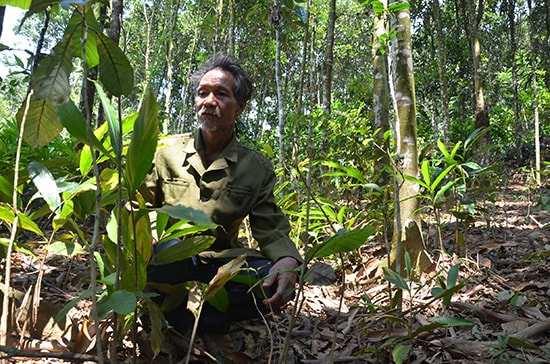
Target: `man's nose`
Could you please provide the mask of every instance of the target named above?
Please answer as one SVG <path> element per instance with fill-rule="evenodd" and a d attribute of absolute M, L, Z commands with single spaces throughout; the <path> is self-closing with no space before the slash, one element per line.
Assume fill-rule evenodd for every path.
<path fill-rule="evenodd" d="M 207 105 L 216 105 L 217 103 L 217 101 L 214 93 L 209 93 L 205 99 L 204 98 L 204 103 Z"/>

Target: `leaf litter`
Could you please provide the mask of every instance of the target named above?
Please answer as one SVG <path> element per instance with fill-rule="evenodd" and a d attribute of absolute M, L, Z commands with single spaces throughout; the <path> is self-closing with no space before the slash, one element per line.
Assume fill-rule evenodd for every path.
<path fill-rule="evenodd" d="M 408 282 L 410 291 L 404 290 L 400 309 L 394 305 L 396 290 L 385 280 L 379 267 L 386 254 L 383 243 L 370 245 L 348 255 L 344 267 L 337 261 L 325 260 L 319 278 L 327 278 L 319 285 L 305 284 L 302 293 L 282 314 L 261 320 L 239 322 L 232 326 L 231 336 L 239 353 L 228 359 L 235 363 L 390 363 L 398 361 L 416 363 L 550 363 L 550 211 L 534 209 L 530 189 L 520 183 L 509 185 L 496 202 L 486 202 L 485 219 L 477 222 L 469 229 L 466 237 L 468 258 L 462 258 L 456 253 L 454 225 L 450 223 L 443 227 L 443 243 L 449 253 L 438 255 L 430 270 L 423 273 L 418 281 Z M 43 250 L 38 247 L 34 249 L 36 256 L 20 253 L 14 255 L 13 294 L 16 298 L 10 309 L 15 313 L 10 329 L 9 347 L 17 352 L 8 362 L 19 363 L 93 362 L 97 357 L 94 346 L 96 329 L 88 326 L 89 300 L 80 300 L 67 314 L 64 322 L 54 323 L 53 318 L 65 304 L 74 299 L 86 288 L 88 276 L 87 258 L 81 253 L 69 258 L 51 254 L 42 269 L 43 274 L 39 304 L 31 303 L 30 293 L 36 284 Z M 137 346 L 138 362 L 179 363 L 185 357 L 187 338 L 172 331 L 167 332 L 160 354 L 154 358 L 148 347 L 150 339 L 145 326 L 139 328 Z M 442 299 L 434 299 L 434 289 L 443 282 L 452 266 L 460 264 L 457 281 L 465 283 L 444 305 Z M 117 350 L 117 361 L 131 363 L 134 345 L 128 336 Z M 193 352 L 197 363 L 204 359 L 205 344 L 199 338 Z M 291 341 L 287 355 L 280 361 L 282 344 L 289 337 Z M 34 306 L 39 307 L 35 326 L 27 325 Z M 22 352 L 37 355 L 27 358 L 19 356 Z M 541 195 L 549 195 L 549 190 L 542 190 Z M 426 241 L 436 241 L 430 235 Z M 290 316 L 296 311 L 295 321 Z"/>

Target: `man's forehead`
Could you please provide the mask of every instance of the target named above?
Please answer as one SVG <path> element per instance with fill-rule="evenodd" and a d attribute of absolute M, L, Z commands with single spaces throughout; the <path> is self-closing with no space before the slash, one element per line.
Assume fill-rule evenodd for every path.
<path fill-rule="evenodd" d="M 231 89 L 233 85 L 234 79 L 233 75 L 229 72 L 218 68 L 214 68 L 204 74 L 199 83 L 199 87 L 204 86 L 212 86 L 225 87 Z"/>

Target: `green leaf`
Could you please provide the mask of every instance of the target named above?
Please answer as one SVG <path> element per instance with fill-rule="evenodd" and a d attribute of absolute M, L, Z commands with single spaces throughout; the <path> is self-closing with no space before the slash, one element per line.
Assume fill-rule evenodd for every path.
<path fill-rule="evenodd" d="M 151 90 L 149 90 L 144 100 L 135 123 L 131 141 L 127 153 L 126 174 L 128 182 L 129 195 L 133 195 L 140 185 L 149 171 L 157 145 L 158 137 L 158 108 L 157 103 Z"/>
<path fill-rule="evenodd" d="M 216 226 L 211 219 L 205 212 L 181 205 L 172 206 L 166 205 L 162 207 L 158 208 L 151 209 L 154 211 L 168 215 L 173 218 L 180 220 L 193 222 L 199 225 L 205 226 L 209 228 L 215 228 Z"/>
<path fill-rule="evenodd" d="M 34 233 L 42 237 L 46 236 L 45 235 L 35 222 L 30 219 L 29 217 L 20 212 L 18 222 L 18 227 Z M 0 220 L 4 221 L 12 225 L 14 221 L 14 212 L 12 208 L 5 206 L 0 204 Z"/>
<path fill-rule="evenodd" d="M 410 6 L 409 2 L 395 2 L 388 5 L 388 11 L 392 13 L 396 13 L 410 8 Z"/>
<path fill-rule="evenodd" d="M 400 345 L 395 348 L 392 352 L 392 357 L 396 364 L 402 364 L 405 359 L 407 358 L 412 347 L 412 345 L 408 344 L 410 345 Z"/>
<path fill-rule="evenodd" d="M 96 89 L 104 109 L 108 125 L 108 128 L 112 146 L 116 156 L 122 155 L 122 140 L 120 123 L 118 119 L 117 115 L 108 98 L 103 89 L 99 83 L 95 82 Z"/>
<path fill-rule="evenodd" d="M 99 55 L 96 40 L 96 34 L 101 32 L 101 27 L 96 19 L 92 7 L 86 9 L 85 19 L 87 30 L 87 34 L 85 46 L 85 50 L 86 64 L 88 68 L 96 67 L 99 63 Z M 80 10 L 75 10 L 66 28 L 65 33 L 70 37 L 73 56 L 82 58 L 82 48 L 81 41 L 84 36 L 84 24 Z"/>
<path fill-rule="evenodd" d="M 84 117 L 72 100 L 62 105 L 56 107 L 61 123 L 71 135 L 81 142 L 88 144 L 88 141 L 86 127 L 86 121 Z M 100 150 L 104 155 L 112 157 L 99 140 L 94 133 L 91 133 L 91 138 L 94 148 Z"/>
<path fill-rule="evenodd" d="M 96 34 L 96 40 L 99 53 L 99 73 L 101 82 L 110 93 L 115 96 L 127 96 L 132 92 L 134 81 L 133 70 L 126 56 L 113 41 L 102 33 Z"/>
<path fill-rule="evenodd" d="M 118 314 L 125 315 L 129 314 L 133 312 L 137 306 L 137 298 L 135 294 L 131 292 L 124 290 L 120 290 L 113 292 L 109 299 L 109 304 L 112 310 Z"/>
<path fill-rule="evenodd" d="M 156 255 L 156 264 L 162 265 L 163 264 L 167 264 L 186 259 L 198 254 L 207 249 L 215 242 L 215 238 L 211 236 L 196 236 L 181 241 L 178 243 L 162 251 Z"/>
<path fill-rule="evenodd" d="M 400 289 L 409 291 L 409 287 L 406 281 L 400 275 L 389 268 L 387 267 L 383 267 L 384 277 L 385 280 L 395 285 Z"/>
<path fill-rule="evenodd" d="M 44 146 L 58 135 L 62 129 L 62 126 L 58 117 L 55 106 L 53 103 L 44 100 L 32 99 L 30 102 L 26 117 L 23 136 L 23 140 L 32 147 L 35 148 Z M 16 117 L 19 125 L 21 125 L 25 116 L 25 102 L 17 113 Z"/>
<path fill-rule="evenodd" d="M 77 243 L 71 242 L 66 242 L 56 241 L 46 247 L 47 251 L 53 254 L 60 255 L 68 257 L 72 257 L 79 254 L 83 253 L 84 251 L 81 245 Z"/>
<path fill-rule="evenodd" d="M 473 326 L 475 324 L 474 323 L 470 321 L 457 317 L 437 316 L 439 317 L 432 317 L 428 318 L 429 323 L 430 322 L 435 323 L 442 325 L 446 327 Z"/>
<path fill-rule="evenodd" d="M 351 231 L 343 230 L 340 231 L 325 242 L 314 247 L 307 252 L 306 262 L 310 261 L 314 258 L 323 258 L 338 253 L 342 253 L 354 250 L 365 244 L 372 235 L 376 232 L 376 227 L 370 226 L 365 228 L 352 230 Z"/>
<path fill-rule="evenodd" d="M 230 280 L 237 275 L 243 264 L 245 263 L 247 255 L 246 254 L 242 254 L 229 262 L 218 268 L 216 275 L 211 279 L 203 295 L 203 300 L 208 300 L 215 296 L 218 291 Z"/>
<path fill-rule="evenodd" d="M 50 54 L 40 61 L 32 77 L 32 88 L 36 97 L 41 100 L 49 101 L 56 105 L 61 105 L 69 101 L 70 93 L 69 77 L 72 70 L 72 50 L 70 44 L 70 37 L 64 36 L 60 42 L 53 48 Z"/>
<path fill-rule="evenodd" d="M 23 9 L 29 9 L 29 8 L 31 4 L 31 0 L 0 0 L 0 6 L 7 6 L 7 5 L 20 8 Z"/>
<path fill-rule="evenodd" d="M 430 187 L 427 188 L 431 190 L 431 174 L 431 173 L 429 164 L 427 160 L 425 160 L 422 162 L 421 169 L 422 175 L 426 186 L 430 186 Z"/>
<path fill-rule="evenodd" d="M 162 332 L 162 319 L 161 321 L 162 314 L 158 305 L 147 298 L 146 302 L 146 306 L 149 314 L 151 331 L 150 335 L 151 343 L 151 348 L 155 356 L 160 352 L 164 336 Z"/>
<path fill-rule="evenodd" d="M 458 278 L 460 266 L 459 264 L 454 264 L 449 270 L 447 277 L 447 288 L 451 288 L 455 286 L 458 280 Z"/>
<path fill-rule="evenodd" d="M 55 180 L 50 172 L 46 167 L 41 164 L 37 162 L 31 162 L 28 166 L 29 176 L 31 177 L 32 181 L 37 188 L 41 196 L 45 201 L 48 205 L 51 211 L 54 212 L 61 205 L 61 200 L 58 188 Z"/>

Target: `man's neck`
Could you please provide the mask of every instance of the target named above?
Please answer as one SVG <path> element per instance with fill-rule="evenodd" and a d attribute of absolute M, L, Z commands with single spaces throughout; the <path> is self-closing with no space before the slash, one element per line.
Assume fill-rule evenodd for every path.
<path fill-rule="evenodd" d="M 225 148 L 229 143 L 232 138 L 232 134 L 221 133 L 214 131 L 211 132 L 202 130 L 201 128 L 200 133 L 204 149 L 204 153 L 206 161 L 208 167 L 219 155 Z"/>

